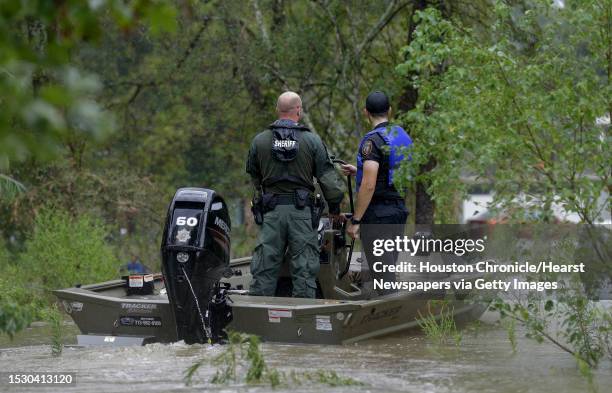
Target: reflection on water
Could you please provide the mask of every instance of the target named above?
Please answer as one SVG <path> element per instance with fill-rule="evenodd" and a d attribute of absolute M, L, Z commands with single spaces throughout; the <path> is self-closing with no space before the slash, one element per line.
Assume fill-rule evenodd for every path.
<path fill-rule="evenodd" d="M 344 392 L 365 391 L 406 392 L 552 392 L 556 393 L 589 391 L 588 384 L 580 375 L 571 356 L 547 344 L 537 344 L 522 337 L 521 332 L 517 330 L 517 353 L 513 354 L 504 329 L 496 325 L 481 325 L 480 329 L 465 329 L 463 341 L 458 348 L 453 345 L 441 346 L 430 342 L 417 331 L 346 346 L 328 346 L 264 344 L 263 349 L 269 365 L 285 371 L 305 369 L 331 369 L 365 383 L 363 387 L 354 386 L 333 388 L 319 385 L 305 385 L 276 388 L 275 392 Z M 49 340 L 47 327 L 40 326 L 29 329 L 10 343 L 4 338 L 0 339 L 0 371 L 52 371 L 77 373 L 77 385 L 69 387 L 22 387 L 0 386 L 0 391 L 71 392 L 185 392 L 189 391 L 262 392 L 272 390 L 267 386 L 252 386 L 240 385 L 220 386 L 207 383 L 215 372 L 213 367 L 207 366 L 202 368 L 193 386 L 186 387 L 182 381 L 183 371 L 196 360 L 204 356 L 211 358 L 222 350 L 219 346 L 213 347 L 196 345 L 190 346 L 181 343 L 169 345 L 154 344 L 143 347 L 105 348 L 85 348 L 67 347 L 59 358 L 52 358 L 49 346 L 40 344 Z M 596 374 L 596 382 L 600 392 L 612 391 L 612 364 L 604 361 Z M 72 340 L 77 332 L 72 324 L 67 329 Z"/>

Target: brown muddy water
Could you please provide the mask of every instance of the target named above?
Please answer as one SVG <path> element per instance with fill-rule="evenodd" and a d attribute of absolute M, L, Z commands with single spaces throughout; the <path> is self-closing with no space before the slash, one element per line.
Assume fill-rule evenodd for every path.
<path fill-rule="evenodd" d="M 167 345 L 155 344 L 142 347 L 96 348 L 65 347 L 61 357 L 52 357 L 49 344 L 49 327 L 37 325 L 18 335 L 13 341 L 0 336 L 0 372 L 76 372 L 76 384 L 63 386 L 30 386 L 0 385 L 0 392 L 202 392 L 374 392 L 504 392 L 543 392 L 557 393 L 594 391 L 580 374 L 572 357 L 549 344 L 538 344 L 523 337 L 523 332 L 517 328 L 517 352 L 513 353 L 505 329 L 485 318 L 485 322 L 463 329 L 463 340 L 459 346 L 434 344 L 418 331 L 413 331 L 345 346 L 263 344 L 263 351 L 268 365 L 281 371 L 302 370 L 333 370 L 343 377 L 350 377 L 362 382 L 363 386 L 332 387 L 311 383 L 276 387 L 239 384 L 216 385 L 209 382 L 217 368 L 206 364 L 200 370 L 192 386 L 186 386 L 183 380 L 183 371 L 199 358 L 212 358 L 224 349 L 220 346 L 187 345 L 180 343 Z M 612 363 L 605 360 L 595 374 L 595 386 L 598 392 L 612 392 Z M 74 343 L 77 330 L 71 323 L 66 323 L 67 343 Z"/>

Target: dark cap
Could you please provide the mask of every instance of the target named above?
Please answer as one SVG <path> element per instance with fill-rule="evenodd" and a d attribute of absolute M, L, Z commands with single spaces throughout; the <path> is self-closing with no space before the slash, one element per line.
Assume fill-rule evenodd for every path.
<path fill-rule="evenodd" d="M 366 110 L 371 114 L 383 114 L 388 112 L 390 107 L 389 100 L 386 94 L 380 91 L 374 91 L 367 96 L 366 103 Z"/>

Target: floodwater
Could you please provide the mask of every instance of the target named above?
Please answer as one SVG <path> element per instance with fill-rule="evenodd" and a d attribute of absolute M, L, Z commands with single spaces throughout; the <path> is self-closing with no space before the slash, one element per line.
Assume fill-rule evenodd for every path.
<path fill-rule="evenodd" d="M 293 384 L 277 387 L 274 392 L 467 392 L 547 392 L 556 393 L 593 391 L 591 386 L 579 372 L 572 357 L 549 344 L 538 344 L 523 337 L 523 333 L 517 328 L 517 352 L 513 353 L 506 330 L 497 324 L 482 323 L 463 329 L 463 340 L 459 346 L 434 344 L 418 331 L 363 342 L 347 346 L 294 345 L 263 344 L 263 351 L 268 365 L 281 371 L 304 370 L 333 370 L 343 377 L 351 377 L 365 385 L 332 387 L 313 383 Z M 218 385 L 209 383 L 217 368 L 207 364 L 202 367 L 191 386 L 185 386 L 182 372 L 194 362 L 202 358 L 211 358 L 223 351 L 223 346 L 172 344 L 155 344 L 139 347 L 97 348 L 65 347 L 61 357 L 52 357 L 50 348 L 48 327 L 37 325 L 20 334 L 11 342 L 5 337 L 0 337 L 0 371 L 31 372 L 76 372 L 76 384 L 63 386 L 18 386 L 1 383 L 0 392 L 189 392 L 193 391 L 234 392 L 260 392 L 273 391 L 269 385 L 252 386 L 241 383 Z M 605 360 L 595 374 L 594 385 L 598 392 L 612 392 L 612 363 Z M 66 323 L 67 342 L 75 342 L 76 326 Z"/>

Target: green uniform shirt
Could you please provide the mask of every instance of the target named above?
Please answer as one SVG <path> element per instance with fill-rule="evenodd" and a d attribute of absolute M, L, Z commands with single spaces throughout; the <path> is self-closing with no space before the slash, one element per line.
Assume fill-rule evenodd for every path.
<path fill-rule="evenodd" d="M 291 193 L 297 188 L 304 188 L 291 181 L 282 181 L 269 185 L 265 184 L 272 178 L 289 175 L 297 178 L 314 189 L 314 181 L 312 177 L 316 177 L 326 200 L 332 210 L 339 205 L 343 198 L 343 183 L 332 162 L 322 141 L 319 136 L 311 132 L 307 128 L 285 119 L 275 121 L 275 125 L 281 124 L 285 127 L 294 129 L 299 142 L 299 150 L 297 156 L 292 161 L 282 162 L 275 159 L 272 152 L 273 132 L 267 129 L 256 135 L 252 142 L 249 152 L 246 168 L 246 172 L 250 174 L 255 188 L 260 192 L 262 184 L 264 192 L 268 193 L 285 194 Z"/>

